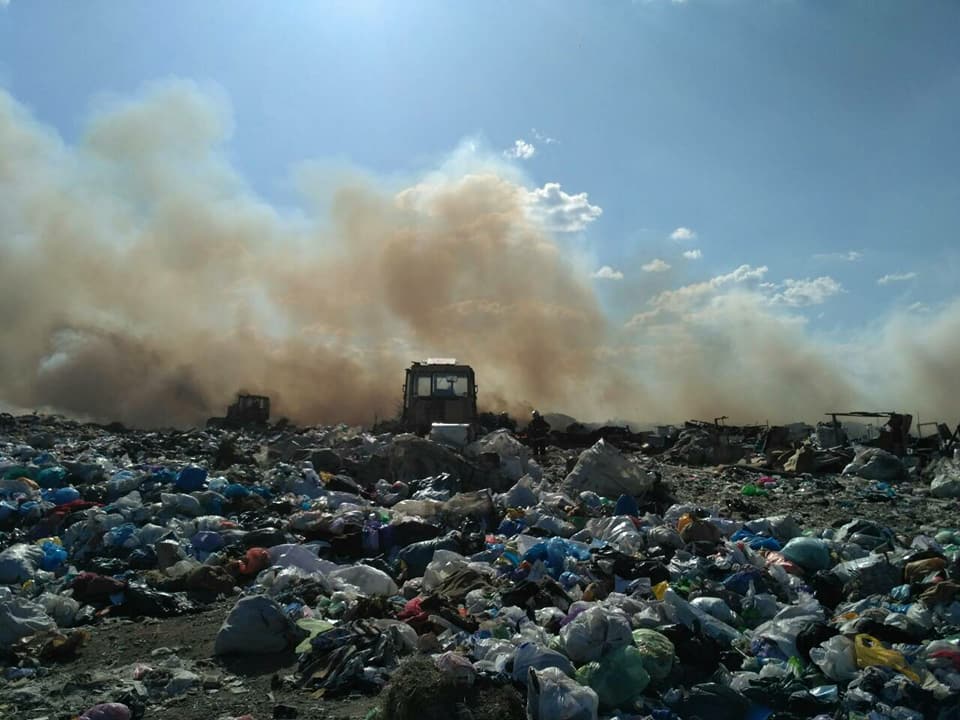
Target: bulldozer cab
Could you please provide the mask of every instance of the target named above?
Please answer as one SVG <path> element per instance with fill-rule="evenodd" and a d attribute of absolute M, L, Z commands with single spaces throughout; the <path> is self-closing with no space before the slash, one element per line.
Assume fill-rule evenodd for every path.
<path fill-rule="evenodd" d="M 236 402 L 230 405 L 227 412 L 227 421 L 236 424 L 265 424 L 269 421 L 270 409 L 270 400 L 267 396 L 239 394 Z"/>
<path fill-rule="evenodd" d="M 425 362 L 416 362 L 407 370 L 403 394 L 402 424 L 405 430 L 421 434 L 429 432 L 433 423 L 443 423 L 477 425 L 477 391 L 474 372 L 470 366 L 459 364 L 453 359 L 432 359 Z"/>

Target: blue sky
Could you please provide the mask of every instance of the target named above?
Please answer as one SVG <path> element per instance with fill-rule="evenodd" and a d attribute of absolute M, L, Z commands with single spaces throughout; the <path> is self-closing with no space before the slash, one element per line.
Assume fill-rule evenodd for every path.
<path fill-rule="evenodd" d="M 158 79 L 187 78 L 222 96 L 232 109 L 231 159 L 257 193 L 278 206 L 297 202 L 289 171 L 306 160 L 350 163 L 382 176 L 412 176 L 437 166 L 466 141 L 518 168 L 526 182 L 581 218 L 562 236 L 588 256 L 598 294 L 618 322 L 656 322 L 657 307 L 676 297 L 662 293 L 706 283 L 712 290 L 746 283 L 773 305 L 807 321 L 812 332 L 837 338 L 870 326 L 878 316 L 909 308 L 918 314 L 938 311 L 958 295 L 960 242 L 960 4 L 953 0 L 769 0 L 439 1 L 255 2 L 251 0 L 137 2 L 9 0 L 0 6 L 0 86 L 70 141 L 78 138 L 90 109 L 104 96 L 131 96 Z"/>

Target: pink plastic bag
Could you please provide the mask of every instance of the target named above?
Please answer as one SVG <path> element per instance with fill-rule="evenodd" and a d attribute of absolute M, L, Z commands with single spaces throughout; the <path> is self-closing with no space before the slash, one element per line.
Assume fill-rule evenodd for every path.
<path fill-rule="evenodd" d="M 77 719 L 80 720 L 131 720 L 131 712 L 128 706 L 120 703 L 104 703 L 93 706 Z"/>

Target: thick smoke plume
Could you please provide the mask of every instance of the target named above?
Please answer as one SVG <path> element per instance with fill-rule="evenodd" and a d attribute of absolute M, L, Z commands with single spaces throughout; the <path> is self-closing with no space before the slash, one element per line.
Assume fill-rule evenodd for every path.
<path fill-rule="evenodd" d="M 0 398 L 19 407 L 40 407 L 145 425 L 189 424 L 221 411 L 238 388 L 272 394 L 278 413 L 300 421 L 367 422 L 396 412 L 405 365 L 428 356 L 453 356 L 476 366 L 485 404 L 517 411 L 532 402 L 583 409 L 615 398 L 616 368 L 596 373 L 595 349 L 605 344 L 606 324 L 590 289 L 526 212 L 524 188 L 487 172 L 427 181 L 389 193 L 370 182 L 353 180 L 337 188 L 323 217 L 284 215 L 255 197 L 224 158 L 229 123 L 221 107 L 188 84 L 171 84 L 133 102 L 114 106 L 94 117 L 77 147 L 69 147 L 32 120 L 9 95 L 0 94 L 0 307 L 0 331 L 5 340 L 0 359 Z"/>
<path fill-rule="evenodd" d="M 226 157 L 231 118 L 223 105 L 185 82 L 155 88 L 136 100 L 106 106 L 90 120 L 78 142 L 69 145 L 32 118 L 8 93 L 0 93 L 0 401 L 23 408 L 38 408 L 139 425 L 187 425 L 221 413 L 237 389 L 272 395 L 277 413 L 300 422 L 367 422 L 396 413 L 405 365 L 430 356 L 453 356 L 476 367 L 483 406 L 519 412 L 534 405 L 595 419 L 671 420 L 728 415 L 742 421 L 811 419 L 842 404 L 885 405 L 949 417 L 958 410 L 946 389 L 960 385 L 960 306 L 949 307 L 919 333 L 909 320 L 896 318 L 854 347 L 830 347 L 809 338 L 800 319 L 773 311 L 763 295 L 722 286 L 751 276 L 751 270 L 661 296 L 674 303 L 696 298 L 699 306 L 654 307 L 652 322 L 613 324 L 605 315 L 583 269 L 573 262 L 529 208 L 531 193 L 492 164 L 457 173 L 436 173 L 400 189 L 357 176 L 323 183 L 335 189 L 320 196 L 304 187 L 311 213 L 276 209 L 255 195 Z"/>

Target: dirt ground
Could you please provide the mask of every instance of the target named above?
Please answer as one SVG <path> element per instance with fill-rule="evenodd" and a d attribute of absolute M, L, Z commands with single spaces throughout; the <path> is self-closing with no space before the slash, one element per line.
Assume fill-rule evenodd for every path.
<path fill-rule="evenodd" d="M 201 613 L 165 619 L 112 620 L 90 628 L 91 636 L 74 661 L 55 666 L 48 677 L 43 679 L 44 706 L 33 710 L 21 702 L 4 706 L 14 695 L 18 682 L 7 683 L 0 693 L 0 717 L 28 720 L 59 720 L 74 717 L 95 703 L 117 701 L 107 690 L 111 683 L 98 680 L 118 675 L 135 663 L 151 664 L 152 654 L 157 648 L 169 648 L 185 661 L 189 668 L 203 677 L 205 687 L 194 689 L 163 704 L 147 706 L 144 720 L 209 720 L 249 714 L 257 720 L 274 719 L 277 705 L 295 709 L 296 715 L 278 713 L 275 717 L 294 717 L 298 720 L 362 720 L 376 704 L 376 698 L 359 696 L 342 699 L 318 699 L 280 679 L 296 670 L 296 657 L 292 655 L 264 660 L 223 662 L 213 658 L 214 639 L 224 619 L 235 602 L 234 598 L 210 606 Z M 36 678 L 18 681 L 24 687 L 37 684 Z"/>

